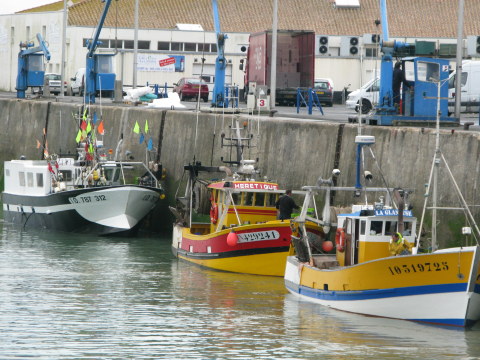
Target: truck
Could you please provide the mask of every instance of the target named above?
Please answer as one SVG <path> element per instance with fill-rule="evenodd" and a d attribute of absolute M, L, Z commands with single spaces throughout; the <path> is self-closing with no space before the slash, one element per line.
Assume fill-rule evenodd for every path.
<path fill-rule="evenodd" d="M 312 88 L 314 84 L 315 54 L 315 32 L 307 30 L 277 30 L 277 49 L 276 100 L 276 104 L 281 105 L 292 105 L 296 103 L 297 93 L 298 88 L 306 89 Z M 245 73 L 244 80 L 244 97 L 246 98 L 248 94 L 253 94 L 254 88 L 267 87 L 267 94 L 270 94 L 272 46 L 272 31 L 268 30 L 262 32 L 251 34 L 249 38 L 249 44 L 245 67 L 241 66 Z"/>
<path fill-rule="evenodd" d="M 480 61 L 468 60 L 464 60 L 462 63 L 461 90 L 461 104 L 460 112 L 465 113 L 475 113 L 479 111 L 480 97 Z M 455 109 L 455 93 L 456 71 L 454 70 L 449 77 L 448 112 L 453 113 Z"/>

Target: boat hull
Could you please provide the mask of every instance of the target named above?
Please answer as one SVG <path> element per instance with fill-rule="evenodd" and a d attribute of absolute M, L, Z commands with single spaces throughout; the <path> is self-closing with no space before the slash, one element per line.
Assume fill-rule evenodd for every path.
<path fill-rule="evenodd" d="M 95 234 L 99 235 L 120 234 L 127 234 L 137 231 L 140 222 L 155 206 L 159 199 L 161 193 L 159 189 L 137 186 L 116 186 L 85 188 L 54 193 L 43 196 L 35 196 L 12 194 L 6 192 L 2 193 L 4 217 L 5 221 L 21 225 L 25 227 L 40 228 L 61 231 Z"/>
<path fill-rule="evenodd" d="M 347 267 L 323 269 L 300 263 L 295 256 L 288 257 L 285 274 L 285 284 L 289 292 L 305 300 L 340 310 L 372 316 L 384 317 L 463 327 L 473 325 L 480 317 L 480 284 L 477 278 L 479 271 L 479 255 L 477 246 L 450 251 L 444 251 L 431 254 L 423 254 L 385 258 Z"/>
<path fill-rule="evenodd" d="M 230 272 L 274 276 L 284 276 L 287 255 L 291 254 L 290 244 L 291 230 L 289 221 L 271 221 L 266 223 L 240 226 L 235 227 L 235 232 L 239 237 L 238 243 L 232 246 L 228 244 L 227 238 L 232 229 L 226 229 L 206 235 L 194 235 L 189 229 L 176 224 L 173 231 L 172 252 L 179 258 L 208 268 Z"/>

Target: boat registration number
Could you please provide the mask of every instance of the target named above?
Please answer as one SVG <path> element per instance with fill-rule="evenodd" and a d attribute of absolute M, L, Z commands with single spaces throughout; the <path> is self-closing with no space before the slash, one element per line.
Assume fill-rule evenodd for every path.
<path fill-rule="evenodd" d="M 405 264 L 393 266 L 389 266 L 388 268 L 391 275 L 398 275 L 402 274 L 428 272 L 441 271 L 445 271 L 449 270 L 449 266 L 447 261 L 435 262 L 431 263 L 429 262 L 421 263 Z"/>
<path fill-rule="evenodd" d="M 107 201 L 107 199 L 105 195 L 96 195 L 92 196 L 83 196 L 71 197 L 69 198 L 69 202 L 73 204 L 86 203 L 91 203 L 96 202 Z"/>
<path fill-rule="evenodd" d="M 253 232 L 245 233 L 241 233 L 237 234 L 238 236 L 238 242 L 241 243 L 269 240 L 275 240 L 280 238 L 280 235 L 278 231 L 274 230 L 273 230 L 268 231 Z"/>

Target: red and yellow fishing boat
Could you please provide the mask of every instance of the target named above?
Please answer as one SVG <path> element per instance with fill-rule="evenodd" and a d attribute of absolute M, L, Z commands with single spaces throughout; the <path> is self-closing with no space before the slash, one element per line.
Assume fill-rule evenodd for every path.
<path fill-rule="evenodd" d="M 174 255 L 181 259 L 209 268 L 230 272 L 274 276 L 284 276 L 287 256 L 295 254 L 291 243 L 292 229 L 291 220 L 277 220 L 276 202 L 285 191 L 280 190 L 276 182 L 268 181 L 266 177 L 260 176 L 254 160 L 243 159 L 243 150 L 249 147 L 254 134 L 248 133 L 253 127 L 247 124 L 241 127 L 238 120 L 229 127 L 233 133 L 230 138 L 222 134 L 222 146 L 232 147 L 237 149 L 228 153 L 237 155 L 234 159 L 222 160 L 228 166 L 207 167 L 196 161 L 184 167 L 184 175 L 188 174 L 184 197 L 177 197 L 176 207 L 170 208 L 176 218 L 173 231 L 172 248 Z M 324 235 L 322 226 L 308 222 L 306 226 L 309 237 L 313 243 L 319 244 Z M 208 219 L 194 218 L 199 214 L 209 215 Z"/>
<path fill-rule="evenodd" d="M 293 249 L 291 243 L 292 230 L 290 220 L 277 220 L 277 211 L 275 204 L 282 192 L 274 182 L 263 182 L 251 180 L 225 180 L 207 184 L 210 202 L 210 222 L 193 222 L 189 225 L 178 222 L 174 226 L 172 248 L 174 254 L 179 258 L 209 268 L 231 272 L 263 275 L 284 276 L 287 255 L 293 255 Z M 310 223 L 307 230 L 311 237 L 323 237 L 323 232 L 320 226 Z"/>

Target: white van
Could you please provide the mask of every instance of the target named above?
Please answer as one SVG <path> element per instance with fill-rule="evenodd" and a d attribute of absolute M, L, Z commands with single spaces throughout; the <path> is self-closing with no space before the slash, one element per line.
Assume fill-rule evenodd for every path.
<path fill-rule="evenodd" d="M 470 113 L 479 111 L 480 91 L 480 61 L 467 60 L 462 62 L 461 96 L 461 107 L 460 112 Z M 449 113 L 453 113 L 455 104 L 455 88 L 456 74 L 454 70 L 450 75 L 449 80 L 449 104 L 448 109 Z"/>
<path fill-rule="evenodd" d="M 76 73 L 74 77 L 70 79 L 71 81 L 70 87 L 71 95 L 74 96 L 77 94 L 80 96 L 84 96 L 85 80 L 85 68 L 79 68 Z"/>
<path fill-rule="evenodd" d="M 378 103 L 380 83 L 380 79 L 381 78 L 377 77 L 364 84 L 361 88 L 354 91 L 349 94 L 346 101 L 346 107 L 350 109 L 354 109 L 357 113 L 359 110 L 359 106 L 360 98 L 362 98 L 362 114 L 366 114 L 371 111 L 374 106 Z"/>

